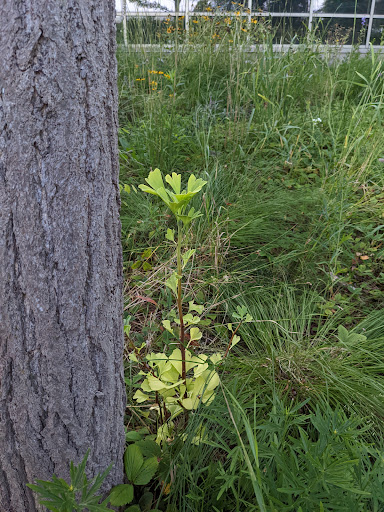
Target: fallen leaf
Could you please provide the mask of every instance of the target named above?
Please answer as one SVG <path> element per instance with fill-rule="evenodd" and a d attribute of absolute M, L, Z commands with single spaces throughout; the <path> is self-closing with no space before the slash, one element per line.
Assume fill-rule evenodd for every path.
<path fill-rule="evenodd" d="M 369 256 L 368 255 L 364 255 L 360 257 L 361 260 L 365 260 L 364 261 L 369 259 Z"/>
<path fill-rule="evenodd" d="M 136 294 L 137 298 L 141 300 L 143 302 L 148 302 L 158 307 L 158 306 L 157 302 L 152 299 L 148 297 L 143 296 Z"/>

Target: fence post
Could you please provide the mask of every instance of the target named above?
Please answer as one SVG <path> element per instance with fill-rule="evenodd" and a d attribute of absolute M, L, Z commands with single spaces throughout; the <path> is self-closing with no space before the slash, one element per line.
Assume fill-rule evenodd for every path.
<path fill-rule="evenodd" d="M 185 6 L 185 22 L 186 40 L 187 44 L 189 41 L 189 14 L 190 16 L 189 8 L 190 10 L 189 4 L 189 0 L 184 0 L 186 1 Z"/>
<path fill-rule="evenodd" d="M 127 0 L 122 0 L 123 14 L 123 32 L 124 44 L 127 48 L 128 45 L 127 30 Z"/>
<path fill-rule="evenodd" d="M 371 33 L 372 31 L 373 19 L 375 8 L 375 0 L 371 0 L 371 4 L 370 15 L 369 19 L 367 32 L 366 37 L 366 45 L 365 43 L 366 48 L 368 48 L 370 44 Z"/>
<path fill-rule="evenodd" d="M 308 35 L 311 35 L 312 31 L 313 21 L 313 8 L 314 0 L 310 0 L 309 11 L 308 28 Z"/>

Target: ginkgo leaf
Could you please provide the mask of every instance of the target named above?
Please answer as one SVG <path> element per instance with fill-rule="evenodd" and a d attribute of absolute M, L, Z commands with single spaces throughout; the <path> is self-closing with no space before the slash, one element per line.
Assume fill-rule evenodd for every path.
<path fill-rule="evenodd" d="M 167 239 L 174 242 L 175 240 L 174 235 L 175 237 L 175 230 L 168 228 L 167 231 L 166 235 L 166 239 Z"/>
<path fill-rule="evenodd" d="M 201 339 L 202 338 L 202 334 L 199 328 L 195 327 L 192 327 L 190 330 L 190 341 L 196 341 Z"/>
<path fill-rule="evenodd" d="M 231 347 L 229 348 L 233 348 L 241 339 L 240 336 L 236 335 L 234 335 L 231 343 Z"/>
<path fill-rule="evenodd" d="M 194 406 L 193 402 L 191 398 L 185 398 L 181 400 L 181 403 L 184 408 L 188 410 L 192 410 L 194 407 Z"/>
<path fill-rule="evenodd" d="M 162 323 L 165 329 L 169 332 L 174 335 L 174 332 L 171 326 L 171 324 L 169 320 L 163 320 Z"/>
<path fill-rule="evenodd" d="M 192 173 L 188 181 L 188 187 L 187 191 L 190 193 L 191 192 L 195 193 L 195 194 L 200 191 L 207 182 L 201 179 L 196 179 L 196 178 Z"/>
<path fill-rule="evenodd" d="M 133 399 L 137 401 L 138 403 L 142 403 L 148 400 L 149 398 L 147 394 L 143 393 L 139 388 L 133 396 Z"/>
<path fill-rule="evenodd" d="M 216 353 L 210 356 L 210 361 L 214 364 L 216 364 L 222 360 L 222 354 L 218 353 Z"/>
<path fill-rule="evenodd" d="M 202 314 L 203 310 L 204 310 L 204 306 L 203 305 L 199 305 L 195 304 L 193 300 L 191 301 L 189 301 L 189 311 L 195 311 L 200 314 Z"/>
<path fill-rule="evenodd" d="M 163 180 L 161 171 L 157 168 L 154 169 L 154 170 L 150 172 L 148 176 L 145 180 L 154 190 L 158 190 L 160 188 L 165 188 L 165 186 Z"/>
<path fill-rule="evenodd" d="M 177 174 L 173 172 L 172 176 L 168 175 L 167 174 L 165 178 L 166 182 L 170 184 L 175 194 L 180 194 L 181 188 L 181 174 Z"/>
<path fill-rule="evenodd" d="M 177 295 L 178 278 L 176 273 L 174 272 L 166 281 L 165 283 L 167 287 L 168 287 Z"/>
<path fill-rule="evenodd" d="M 161 380 L 154 376 L 150 374 L 147 377 L 148 384 L 151 390 L 154 391 L 159 391 L 163 389 L 167 389 L 167 385 L 164 384 Z"/>
<path fill-rule="evenodd" d="M 186 253 L 182 255 L 183 263 L 183 268 L 187 264 L 189 260 L 195 253 L 196 252 L 195 249 L 191 249 L 186 252 Z"/>

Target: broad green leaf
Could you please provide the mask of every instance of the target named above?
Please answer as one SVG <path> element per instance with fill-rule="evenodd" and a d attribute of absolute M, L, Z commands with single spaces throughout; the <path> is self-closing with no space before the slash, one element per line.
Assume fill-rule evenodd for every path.
<path fill-rule="evenodd" d="M 153 252 L 151 248 L 146 248 L 148 249 L 144 250 L 141 256 L 142 259 L 147 259 L 151 257 Z"/>
<path fill-rule="evenodd" d="M 166 281 L 165 283 L 167 287 L 168 287 L 173 291 L 176 296 L 177 294 L 178 278 L 176 273 L 173 273 Z"/>
<path fill-rule="evenodd" d="M 184 408 L 188 410 L 192 410 L 194 407 L 194 406 L 193 402 L 191 398 L 185 398 L 181 400 L 181 403 Z"/>
<path fill-rule="evenodd" d="M 157 168 L 152 171 L 149 174 L 145 181 L 156 191 L 160 188 L 165 188 L 161 172 L 158 168 Z"/>
<path fill-rule="evenodd" d="M 236 335 L 234 335 L 231 343 L 231 347 L 229 348 L 233 348 L 240 340 L 241 339 L 240 336 Z"/>
<path fill-rule="evenodd" d="M 187 313 L 187 314 L 183 316 L 184 323 L 188 326 L 189 325 L 195 325 L 199 323 L 200 321 L 200 317 L 196 316 L 194 316 L 190 313 Z M 177 323 L 179 323 L 178 321 Z"/>
<path fill-rule="evenodd" d="M 186 252 L 186 253 L 182 255 L 183 263 L 183 268 L 187 264 L 189 260 L 195 253 L 196 252 L 195 249 L 191 249 Z"/>
<path fill-rule="evenodd" d="M 161 374 L 161 378 L 162 380 L 167 382 L 174 383 L 178 382 L 180 378 L 180 375 L 176 368 L 170 363 L 170 368 L 165 371 Z"/>
<path fill-rule="evenodd" d="M 169 320 L 164 320 L 163 319 L 162 324 L 167 331 L 174 335 L 174 332 L 171 326 L 171 324 Z"/>
<path fill-rule="evenodd" d="M 178 392 L 176 389 L 176 387 L 173 388 L 165 390 L 160 393 L 166 402 L 169 400 L 167 399 L 171 399 L 171 401 L 174 401 L 174 398 Z M 177 397 L 176 398 L 177 400 Z"/>
<path fill-rule="evenodd" d="M 194 377 L 196 378 L 208 369 L 208 364 L 206 361 L 208 358 L 208 356 L 204 354 L 200 354 L 202 355 L 196 356 L 195 361 L 197 362 L 197 366 L 194 369 Z"/>
<path fill-rule="evenodd" d="M 142 512 L 140 506 L 138 505 L 133 505 L 129 507 L 123 512 Z"/>
<path fill-rule="evenodd" d="M 134 487 L 130 484 L 121 484 L 114 487 L 113 488 L 109 496 L 109 500 L 112 506 L 121 506 L 129 504 L 133 500 L 134 492 Z"/>
<path fill-rule="evenodd" d="M 131 352 L 129 355 L 129 360 L 133 362 L 138 362 L 137 356 L 136 356 L 135 352 Z"/>
<path fill-rule="evenodd" d="M 173 388 L 177 386 L 183 382 L 182 380 L 172 384 L 167 384 L 153 375 L 149 374 L 147 377 L 148 385 L 150 387 L 151 391 L 158 391 L 160 392 L 164 390 L 168 390 Z"/>
<path fill-rule="evenodd" d="M 139 473 L 144 461 L 140 448 L 135 444 L 130 444 L 126 449 L 124 456 L 124 463 L 126 475 L 129 481 L 133 483 Z"/>
<path fill-rule="evenodd" d="M 236 308 L 238 312 L 238 314 L 242 317 L 246 316 L 247 310 L 246 306 L 237 306 L 237 308 Z"/>
<path fill-rule="evenodd" d="M 163 424 L 162 426 L 161 424 L 157 430 L 156 444 L 160 444 L 162 442 L 166 441 L 170 438 L 172 437 L 173 433 L 174 423 L 171 421 L 167 421 L 169 422 Z M 180 409 L 182 408 L 179 405 Z"/>
<path fill-rule="evenodd" d="M 187 190 L 189 193 L 192 192 L 195 194 L 200 191 L 207 182 L 201 179 L 196 179 L 196 177 L 192 174 L 189 178 L 188 182 L 188 186 Z"/>
<path fill-rule="evenodd" d="M 150 367 L 153 368 L 157 367 L 158 369 L 158 373 L 160 374 L 167 369 L 167 365 L 168 367 L 172 366 L 168 363 L 168 358 L 165 353 L 157 353 L 154 352 L 147 354 L 146 359 L 147 360 Z"/>
<path fill-rule="evenodd" d="M 222 360 L 222 355 L 220 353 L 216 353 L 210 356 L 210 361 L 215 365 Z"/>
<path fill-rule="evenodd" d="M 199 305 L 195 304 L 193 300 L 191 301 L 189 301 L 189 311 L 195 311 L 200 314 L 202 314 L 203 310 L 204 310 L 204 306 L 203 305 Z"/>
<path fill-rule="evenodd" d="M 154 190 L 146 185 L 142 184 L 140 184 L 139 187 L 142 191 L 155 195 L 158 195 L 158 193 Z"/>
<path fill-rule="evenodd" d="M 202 334 L 199 328 L 195 327 L 192 327 L 190 330 L 190 341 L 196 341 L 201 339 L 202 338 Z"/>
<path fill-rule="evenodd" d="M 139 503 L 140 507 L 143 512 L 153 512 L 152 505 L 154 501 L 154 496 L 152 492 L 147 491 L 145 492 L 144 492 L 140 498 Z"/>
<path fill-rule="evenodd" d="M 172 176 L 168 175 L 167 174 L 165 178 L 166 182 L 170 184 L 175 194 L 180 194 L 181 188 L 181 174 L 177 174 L 173 172 Z"/>
<path fill-rule="evenodd" d="M 213 370 L 210 374 L 209 378 L 207 380 L 207 390 L 209 390 L 209 391 L 214 389 L 219 385 L 220 381 L 220 379 L 218 373 L 214 371 Z"/>
<path fill-rule="evenodd" d="M 125 437 L 125 438 L 127 442 L 131 442 L 138 441 L 142 439 L 142 435 L 138 432 L 133 430 L 133 431 L 126 432 Z"/>
<path fill-rule="evenodd" d="M 159 391 L 165 389 L 167 389 L 167 385 L 162 382 L 161 380 L 154 376 L 150 374 L 148 374 L 147 378 L 148 384 L 151 390 L 154 391 Z"/>
<path fill-rule="evenodd" d="M 338 327 L 338 336 L 341 342 L 347 342 L 349 337 L 349 335 L 348 331 L 344 326 L 340 325 Z"/>
<path fill-rule="evenodd" d="M 175 237 L 175 230 L 171 229 L 168 228 L 167 231 L 166 235 L 166 239 L 167 239 L 174 242 L 175 240 L 174 235 Z"/>
<path fill-rule="evenodd" d="M 152 390 L 150 386 L 149 387 L 148 377 L 148 373 L 146 377 L 144 380 L 141 385 L 141 389 L 146 392 L 150 393 Z"/>
<path fill-rule="evenodd" d="M 178 372 L 181 376 L 182 370 L 182 360 L 181 351 L 179 348 L 175 348 L 169 357 L 169 361 L 170 361 L 172 365 Z"/>
<path fill-rule="evenodd" d="M 161 457 L 162 453 L 160 448 L 156 442 L 152 440 L 146 439 L 137 442 L 137 443 L 140 448 L 142 452 L 143 456 L 148 457 Z"/>
<path fill-rule="evenodd" d="M 149 398 L 149 396 L 144 393 L 139 389 L 138 389 L 133 396 L 133 399 L 137 401 L 137 403 L 142 403 L 148 400 Z"/>
<path fill-rule="evenodd" d="M 172 353 L 169 358 L 169 360 L 174 368 L 178 371 L 181 376 L 182 370 L 182 359 L 181 350 L 177 348 Z M 191 355 L 190 351 L 186 350 L 185 353 L 186 366 L 186 370 L 187 372 L 198 364 L 195 360 L 196 358 Z"/>
<path fill-rule="evenodd" d="M 158 466 L 158 462 L 157 457 L 152 457 L 145 460 L 135 478 L 133 482 L 136 485 L 147 485 L 154 476 L 157 470 Z"/>

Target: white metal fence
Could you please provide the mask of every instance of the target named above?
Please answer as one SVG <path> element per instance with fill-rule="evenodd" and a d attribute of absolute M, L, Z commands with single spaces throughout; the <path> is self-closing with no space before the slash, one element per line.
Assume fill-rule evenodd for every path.
<path fill-rule="evenodd" d="M 267 10 L 252 10 L 253 0 L 246 0 L 242 10 L 235 15 L 245 17 L 249 23 L 256 18 L 291 18 L 306 19 L 308 34 L 312 32 L 316 20 L 355 20 L 356 24 L 364 27 L 364 39 L 359 47 L 362 53 L 367 52 L 371 46 L 373 31 L 375 35 L 375 40 L 372 45 L 374 49 L 383 48 L 384 38 L 384 0 L 364 0 L 359 4 L 359 0 L 354 1 L 354 12 L 324 12 L 319 5 L 319 0 L 308 0 L 307 7 L 304 12 L 287 12 Z M 179 11 L 168 11 L 142 9 L 138 6 L 132 9 L 133 3 L 127 8 L 127 0 L 122 0 L 122 10 L 117 13 L 117 22 L 123 22 L 123 33 L 124 43 L 127 47 L 129 43 L 127 32 L 127 20 L 131 17 L 151 17 L 155 18 L 176 17 L 184 16 L 186 37 L 188 38 L 192 17 L 207 17 L 234 16 L 236 12 L 222 9 L 218 9 L 206 11 L 196 11 L 191 9 L 190 0 L 185 0 L 184 4 Z M 275 44 L 276 50 L 292 46 L 285 44 Z M 343 47 L 344 51 L 348 51 L 354 46 L 346 43 Z M 339 2 L 341 10 L 346 2 Z M 380 35 L 380 44 L 377 44 L 378 34 Z M 369 12 L 361 12 L 361 8 L 365 9 Z"/>

